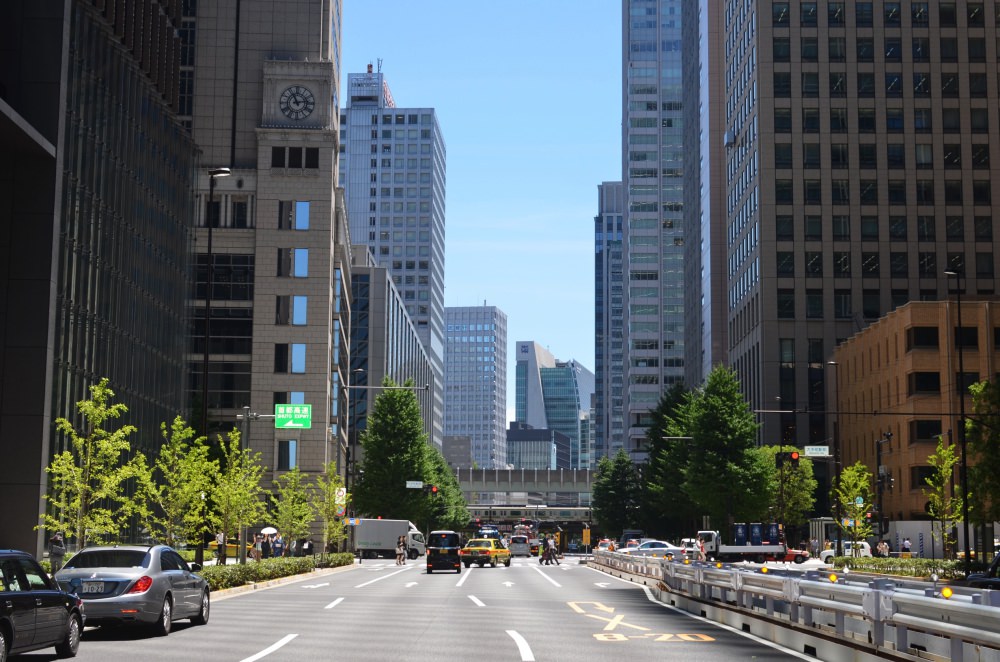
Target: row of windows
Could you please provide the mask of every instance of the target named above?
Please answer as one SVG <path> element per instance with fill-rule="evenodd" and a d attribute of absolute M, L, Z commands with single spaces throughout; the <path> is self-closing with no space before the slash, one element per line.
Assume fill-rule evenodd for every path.
<path fill-rule="evenodd" d="M 829 152 L 827 166 L 834 169 L 858 168 L 865 169 L 879 169 L 876 144 L 871 143 L 857 144 L 854 162 L 850 159 L 850 146 L 845 143 L 833 143 L 828 146 Z M 940 163 L 946 169 L 962 169 L 963 165 L 976 169 L 990 169 L 990 145 L 985 143 L 971 145 L 968 155 L 969 163 L 963 164 L 962 145 L 956 144 L 943 144 L 940 155 Z M 819 169 L 823 167 L 820 143 L 802 143 L 801 162 L 793 162 L 793 145 L 789 143 L 774 143 L 774 166 L 780 169 L 800 168 L 809 169 Z M 889 169 L 907 169 L 907 145 L 903 143 L 885 144 L 883 167 Z M 932 169 L 934 165 L 934 150 L 931 144 L 910 145 L 914 161 L 908 166 L 920 169 Z"/>
<path fill-rule="evenodd" d="M 885 231 L 891 241 L 905 241 L 914 235 L 918 241 L 934 242 L 938 238 L 936 217 L 931 215 L 919 215 L 913 218 L 914 232 L 910 230 L 908 217 L 903 215 L 890 215 L 885 220 L 876 215 L 860 215 L 857 229 L 852 233 L 852 219 L 850 215 L 833 215 L 825 222 L 822 215 L 806 215 L 797 220 L 791 215 L 776 215 L 775 220 L 775 238 L 779 241 L 794 241 L 798 232 L 806 241 L 821 241 L 831 239 L 835 241 L 850 241 L 853 236 L 859 236 L 862 241 L 876 241 L 882 238 Z M 967 221 L 963 216 L 952 215 L 943 218 L 944 238 L 949 241 L 965 241 Z M 993 220 L 991 216 L 973 216 L 972 224 L 974 241 L 993 241 Z M 832 230 L 828 237 L 823 229 L 826 222 Z"/>
<path fill-rule="evenodd" d="M 960 133 L 962 129 L 963 117 L 967 115 L 967 128 L 972 133 L 988 133 L 990 119 L 989 108 L 943 108 L 939 110 L 940 124 L 939 131 L 945 133 Z M 885 108 L 880 110 L 885 114 L 885 133 L 903 133 L 906 129 L 905 117 L 910 111 L 902 108 Z M 877 133 L 877 108 L 857 108 L 855 115 L 857 123 L 853 130 L 858 133 Z M 912 131 L 919 133 L 930 133 L 934 128 L 934 111 L 929 108 L 913 108 L 912 113 Z M 829 114 L 829 129 L 831 133 L 845 133 L 849 131 L 849 118 L 851 114 L 847 108 L 833 108 L 826 109 Z M 821 113 L 820 108 L 801 108 L 801 133 L 820 133 Z M 779 133 L 789 133 L 793 131 L 792 108 L 774 108 L 774 132 Z"/>
<path fill-rule="evenodd" d="M 408 124 L 413 125 L 418 124 L 432 124 L 432 114 L 395 113 L 397 114 L 385 114 L 381 115 L 381 124 L 386 125 L 396 124 L 397 125 Z M 376 126 L 379 122 L 379 115 L 373 113 L 370 117 L 370 123 Z M 342 125 L 346 125 L 348 121 L 348 115 L 342 112 L 340 120 Z"/>
<path fill-rule="evenodd" d="M 271 168 L 298 168 L 315 169 L 319 168 L 319 148 L 285 147 L 272 147 Z"/>
<path fill-rule="evenodd" d="M 937 60 L 941 62 L 959 62 L 962 51 L 967 55 L 967 63 L 987 62 L 986 38 L 982 37 L 965 37 L 960 41 L 955 37 L 940 37 L 937 41 L 938 51 Z M 880 41 L 870 37 L 855 37 L 854 62 L 865 63 L 874 63 L 876 52 L 881 51 L 884 62 L 904 62 L 904 40 L 899 37 L 885 37 Z M 812 36 L 801 36 L 799 44 L 798 62 L 820 62 L 820 38 Z M 848 39 L 841 36 L 827 37 L 827 62 L 846 62 L 848 58 Z M 910 62 L 930 62 L 932 53 L 931 42 L 929 37 L 911 37 L 910 42 Z M 777 36 L 772 39 L 772 53 L 774 62 L 792 62 L 791 38 Z"/>
<path fill-rule="evenodd" d="M 808 319 L 831 319 L 824 308 L 826 292 L 821 288 L 807 288 L 798 291 L 793 288 L 778 288 L 776 300 L 778 319 L 797 319 L 801 317 Z M 833 290 L 832 306 L 833 318 L 846 320 L 854 319 L 859 315 L 868 320 L 874 320 L 883 316 L 887 311 L 881 310 L 882 289 L 862 289 L 860 310 L 855 309 L 852 289 L 838 288 Z M 909 291 L 905 289 L 893 289 L 889 291 L 890 311 L 910 302 Z M 921 289 L 920 299 L 926 301 L 937 301 L 941 297 L 936 289 Z M 796 299 L 801 296 L 800 305 L 804 305 L 804 315 L 796 315 Z M 940 277 L 942 269 L 935 272 L 935 277 Z"/>
<path fill-rule="evenodd" d="M 906 85 L 904 74 L 897 72 L 884 73 L 883 86 L 884 96 L 902 98 L 906 91 L 906 96 L 914 98 L 931 98 L 933 94 L 932 90 L 937 89 L 941 98 L 957 98 L 961 96 L 960 74 L 945 72 L 939 74 L 940 84 L 936 87 L 932 85 L 931 74 L 927 72 L 916 72 L 911 75 L 910 85 Z M 854 95 L 861 98 L 875 98 L 877 86 L 875 73 L 859 71 L 856 75 L 856 89 Z M 816 72 L 802 72 L 798 98 L 818 98 L 820 94 L 820 74 Z M 988 79 L 986 73 L 968 73 L 968 89 L 964 95 L 971 98 L 985 98 L 988 94 Z M 773 93 L 775 98 L 789 98 L 793 96 L 792 74 L 788 72 L 773 72 Z M 833 97 L 848 97 L 848 75 L 844 72 L 829 72 L 828 77 L 828 96 Z"/>
<path fill-rule="evenodd" d="M 414 198 L 418 197 L 418 190 L 420 198 L 431 198 L 431 187 L 381 187 L 380 189 L 376 187 L 370 187 L 370 197 L 377 197 Z"/>
<path fill-rule="evenodd" d="M 864 277 L 879 277 L 883 271 L 880 251 L 861 251 L 857 274 L 853 269 L 853 257 L 858 256 L 850 251 L 833 251 L 825 254 L 831 258 L 831 272 L 834 277 L 848 278 L 855 274 Z M 824 271 L 824 251 L 805 251 L 801 253 L 804 268 L 796 270 L 796 253 L 792 251 L 777 251 L 776 256 L 776 276 L 781 277 L 822 277 L 826 275 Z M 900 278 L 908 278 L 913 276 L 910 269 L 910 253 L 891 251 L 888 255 L 888 276 Z M 916 253 L 917 276 L 931 278 L 939 277 L 942 273 L 938 266 L 937 252 L 929 251 Z M 993 278 L 995 274 L 993 252 L 977 252 L 975 256 L 975 277 L 980 278 Z M 948 263 L 965 258 L 961 253 L 949 253 Z"/>
<path fill-rule="evenodd" d="M 859 1 L 853 3 L 853 16 L 845 10 L 852 5 L 842 1 L 825 2 L 826 27 L 875 27 L 875 16 L 881 16 L 879 27 L 903 27 L 905 11 L 908 5 L 909 27 L 930 27 L 932 19 L 929 2 L 924 1 L 904 3 L 900 2 L 879 2 Z M 984 2 L 968 2 L 961 6 L 955 2 L 940 2 L 934 15 L 936 27 L 959 27 L 961 17 L 961 27 L 985 27 Z M 819 27 L 819 19 L 823 5 L 815 0 L 795 3 L 785 2 L 772 2 L 772 25 L 776 27 L 789 27 L 792 21 L 790 11 L 793 6 L 798 9 L 798 24 L 803 27 Z M 995 18 L 996 24 L 1000 27 L 1000 11 L 996 11 Z"/>
<path fill-rule="evenodd" d="M 914 181 L 901 179 L 887 181 L 882 189 L 877 180 L 860 180 L 854 196 L 855 202 L 865 205 L 875 205 L 886 203 L 893 205 L 904 205 L 912 202 L 921 205 L 935 205 L 935 181 L 931 179 Z M 802 182 L 801 191 L 799 195 L 801 204 L 819 205 L 829 203 L 836 205 L 851 204 L 851 186 L 849 180 L 836 179 L 831 181 L 829 199 L 824 200 L 822 180 L 817 179 L 807 179 Z M 943 182 L 944 196 L 943 203 L 949 205 L 961 205 L 965 203 L 964 184 L 963 180 L 947 180 Z M 992 184 L 989 180 L 971 181 L 971 205 L 987 206 L 991 204 Z M 792 179 L 775 179 L 774 204 L 785 205 L 796 204 Z M 914 192 L 911 200 L 907 193 L 911 188 Z"/>

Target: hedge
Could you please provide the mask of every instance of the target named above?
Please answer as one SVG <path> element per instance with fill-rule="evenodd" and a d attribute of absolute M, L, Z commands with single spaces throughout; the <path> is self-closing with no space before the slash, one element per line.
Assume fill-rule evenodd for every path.
<path fill-rule="evenodd" d="M 284 577 L 308 573 L 317 568 L 350 565 L 354 563 L 354 556 L 348 552 L 301 557 L 285 557 L 264 559 L 260 561 L 250 561 L 245 564 L 218 565 L 206 566 L 198 573 L 207 580 L 212 591 L 241 586 L 252 583 L 261 582 Z"/>
<path fill-rule="evenodd" d="M 940 579 L 956 579 L 960 580 L 965 578 L 964 561 L 960 560 L 913 558 L 906 559 L 898 557 L 832 557 L 829 563 L 839 569 L 847 568 L 853 571 L 868 572 L 888 575 L 927 578 L 934 574 Z M 973 572 L 983 572 L 986 568 L 985 564 L 973 562 L 970 565 Z"/>

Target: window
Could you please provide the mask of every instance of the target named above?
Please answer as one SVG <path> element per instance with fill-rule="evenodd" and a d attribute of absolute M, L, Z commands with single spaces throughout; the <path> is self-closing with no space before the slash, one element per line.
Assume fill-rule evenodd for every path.
<path fill-rule="evenodd" d="M 960 90 L 959 77 L 957 73 L 942 73 L 941 78 L 941 96 L 948 98 L 958 98 L 960 94 Z"/>
<path fill-rule="evenodd" d="M 844 2 L 828 2 L 827 5 L 828 10 L 827 23 L 828 27 L 843 27 L 845 24 Z"/>
<path fill-rule="evenodd" d="M 850 200 L 849 190 L 850 190 L 849 180 L 843 179 L 836 179 L 831 181 L 831 199 L 833 204 L 838 205 L 844 205 L 849 204 Z"/>
<path fill-rule="evenodd" d="M 795 275 L 794 270 L 794 253 L 789 251 L 779 251 L 776 255 L 776 272 L 778 276 L 785 276 L 792 277 Z"/>
<path fill-rule="evenodd" d="M 949 241 L 964 241 L 964 220 L 962 216 L 948 216 L 945 220 L 946 239 Z"/>
<path fill-rule="evenodd" d="M 939 346 L 938 327 L 932 326 L 915 326 L 907 329 L 907 352 L 918 348 L 929 349 L 937 349 Z"/>
<path fill-rule="evenodd" d="M 832 217 L 833 239 L 836 240 L 841 240 L 845 241 L 850 240 L 850 217 L 847 215 L 835 215 Z"/>
<path fill-rule="evenodd" d="M 914 111 L 914 131 L 922 133 L 932 131 L 932 117 L 931 110 L 927 108 L 916 108 Z"/>
<path fill-rule="evenodd" d="M 886 145 L 887 163 L 887 167 L 891 169 L 901 169 L 905 168 L 905 146 L 901 143 L 891 143 Z"/>
<path fill-rule="evenodd" d="M 829 81 L 830 97 L 845 97 L 847 93 L 846 78 L 845 74 L 842 72 L 831 72 L 829 75 Z"/>
<path fill-rule="evenodd" d="M 989 252 L 977 252 L 975 256 L 976 262 L 976 274 L 977 278 L 986 279 L 992 279 L 994 276 L 994 265 L 993 254 Z"/>
<path fill-rule="evenodd" d="M 859 166 L 862 168 L 877 168 L 877 154 L 876 145 L 873 143 L 862 143 L 858 145 L 859 155 Z"/>
<path fill-rule="evenodd" d="M 792 127 L 791 110 L 786 108 L 776 108 L 774 111 L 774 129 L 776 133 L 786 133 L 792 131 Z"/>
<path fill-rule="evenodd" d="M 912 75 L 913 87 L 913 97 L 924 98 L 930 97 L 930 85 L 929 74 L 920 72 L 916 72 Z"/>
<path fill-rule="evenodd" d="M 886 37 L 884 40 L 884 58 L 886 62 L 902 62 L 902 42 L 900 38 L 896 37 Z"/>
<path fill-rule="evenodd" d="M 898 73 L 886 73 L 884 78 L 885 82 L 885 95 L 890 98 L 895 97 L 901 97 L 903 88 L 902 81 L 902 74 Z M 901 118 L 901 109 L 899 112 Z M 889 122 L 887 117 L 887 126 Z"/>
<path fill-rule="evenodd" d="M 813 204 L 815 205 L 822 204 L 822 188 L 820 180 L 806 179 L 803 183 L 803 196 L 805 204 Z"/>
<path fill-rule="evenodd" d="M 911 25 L 914 27 L 927 27 L 929 24 L 928 2 L 911 2 Z"/>
<path fill-rule="evenodd" d="M 926 205 L 933 205 L 935 196 L 934 193 L 934 180 L 917 180 L 915 185 L 916 195 L 916 200 L 917 204 Z"/>
<path fill-rule="evenodd" d="M 843 290 L 835 290 L 834 295 L 834 316 L 838 319 L 850 319 L 852 316 L 852 309 L 851 294 L 850 290 L 845 289 Z"/>
<path fill-rule="evenodd" d="M 874 133 L 876 130 L 876 120 L 874 108 L 858 108 L 858 130 L 862 133 Z"/>
<path fill-rule="evenodd" d="M 989 133 L 989 114 L 986 108 L 970 108 L 970 126 L 973 133 Z"/>
<path fill-rule="evenodd" d="M 806 291 L 806 317 L 810 319 L 819 319 L 823 318 L 823 311 L 822 290 L 810 289 Z"/>
<path fill-rule="evenodd" d="M 929 169 L 933 167 L 933 149 L 931 144 L 917 144 L 914 146 L 915 154 L 915 164 L 918 169 Z"/>
<path fill-rule="evenodd" d="M 297 468 L 297 440 L 278 440 L 278 452 L 277 469 L 280 471 L 288 471 Z"/>
<path fill-rule="evenodd" d="M 835 251 L 833 255 L 833 272 L 835 277 L 849 277 L 851 274 L 851 255 L 849 251 Z"/>
<path fill-rule="evenodd" d="M 880 300 L 880 290 L 862 290 L 862 314 L 865 319 L 876 319 L 881 317 Z"/>
<path fill-rule="evenodd" d="M 904 112 L 902 108 L 886 108 L 886 130 L 890 133 L 902 133 L 904 130 Z M 901 91 L 902 87 L 900 84 L 899 88 Z"/>
<path fill-rule="evenodd" d="M 278 206 L 278 218 L 277 225 L 278 229 L 308 230 L 310 222 L 310 201 L 279 201 Z"/>
<path fill-rule="evenodd" d="M 864 38 L 858 37 L 856 43 L 856 56 L 858 62 L 873 62 L 875 49 L 874 46 L 874 40 L 871 38 Z"/>
<path fill-rule="evenodd" d="M 791 180 L 783 179 L 775 179 L 775 200 L 776 204 L 793 204 L 793 188 Z"/>
<path fill-rule="evenodd" d="M 786 98 L 791 97 L 791 74 L 787 72 L 774 72 L 773 77 L 773 92 L 775 97 L 782 97 Z"/>
<path fill-rule="evenodd" d="M 818 39 L 815 37 L 801 37 L 800 56 L 800 60 L 804 62 L 818 62 Z"/>
<path fill-rule="evenodd" d="M 893 277 L 907 277 L 908 273 L 908 257 L 906 252 L 890 252 L 890 275 Z"/>
<path fill-rule="evenodd" d="M 879 276 L 879 252 L 862 252 L 861 258 L 862 262 L 862 275 L 865 277 L 875 277 Z"/>
<path fill-rule="evenodd" d="M 912 60 L 915 62 L 927 62 L 930 58 L 930 52 L 929 39 L 925 37 L 913 37 L 911 44 Z"/>
<path fill-rule="evenodd" d="M 907 238 L 907 220 L 905 216 L 889 216 L 889 239 L 895 241 L 905 241 Z"/>
<path fill-rule="evenodd" d="M 792 147 L 791 143 L 775 143 L 774 148 L 775 168 L 792 168 Z"/>
<path fill-rule="evenodd" d="M 899 27 L 901 24 L 901 11 L 899 2 L 885 2 L 884 4 L 883 19 L 885 27 Z"/>
<path fill-rule="evenodd" d="M 777 293 L 777 317 L 780 319 L 795 319 L 794 289 L 779 289 Z"/>
<path fill-rule="evenodd" d="M 847 132 L 848 128 L 847 119 L 847 110 L 844 108 L 830 108 L 830 131 L 833 133 L 840 133 Z"/>
<path fill-rule="evenodd" d="M 993 228 L 992 217 L 986 216 L 976 216 L 974 219 L 974 232 L 976 241 L 992 241 L 993 237 L 992 226 Z"/>
<path fill-rule="evenodd" d="M 969 96 L 973 98 L 986 98 L 988 91 L 987 75 L 984 73 L 969 73 Z"/>
<path fill-rule="evenodd" d="M 855 27 L 873 27 L 873 13 L 872 2 L 855 2 Z"/>
<path fill-rule="evenodd" d="M 817 27 L 817 2 L 800 2 L 800 25 L 803 27 Z"/>
<path fill-rule="evenodd" d="M 790 39 L 787 37 L 775 37 L 773 40 L 773 60 L 776 62 L 790 62 Z"/>
<path fill-rule="evenodd" d="M 830 163 L 832 168 L 845 168 L 849 167 L 849 161 L 848 144 L 839 143 L 830 145 L 831 153 Z"/>
<path fill-rule="evenodd" d="M 967 37 L 968 51 L 969 62 L 986 62 L 986 42 L 984 38 L 978 37 Z"/>
<path fill-rule="evenodd" d="M 874 73 L 859 72 L 857 75 L 857 97 L 874 97 L 875 93 L 875 77 Z"/>
<path fill-rule="evenodd" d="M 290 248 L 279 248 L 277 251 L 277 277 L 292 277 L 299 278 L 308 277 L 308 249 Z"/>
<path fill-rule="evenodd" d="M 821 251 L 806 251 L 805 257 L 806 275 L 809 276 L 823 276 L 823 256 Z"/>
<path fill-rule="evenodd" d="M 306 344 L 296 343 L 291 345 L 291 373 L 305 373 L 306 361 Z"/>
<path fill-rule="evenodd" d="M 830 62 L 842 62 L 846 61 L 846 39 L 843 37 L 830 37 L 828 40 L 828 57 Z"/>
<path fill-rule="evenodd" d="M 933 252 L 918 252 L 918 275 L 922 277 L 934 277 L 938 276 L 936 266 L 936 254 Z"/>
<path fill-rule="evenodd" d="M 916 394 L 935 393 L 940 393 L 940 376 L 938 372 L 913 372 L 908 375 L 908 394 L 911 396 Z"/>
<path fill-rule="evenodd" d="M 935 419 L 931 420 L 914 420 L 910 422 L 910 444 L 916 443 L 937 442 L 938 437 L 942 434 L 942 424 L 940 419 Z M 914 467 L 914 469 L 929 469 L 929 467 Z M 926 484 L 921 482 L 921 487 Z M 927 477 L 931 477 L 929 471 Z"/>
<path fill-rule="evenodd" d="M 907 181 L 899 178 L 898 180 L 890 180 L 887 184 L 887 197 L 889 205 L 905 205 L 907 201 Z"/>
<path fill-rule="evenodd" d="M 861 216 L 861 239 L 864 240 L 874 241 L 879 239 L 879 225 L 878 216 L 870 215 Z"/>
<path fill-rule="evenodd" d="M 821 166 L 820 159 L 820 147 L 819 143 L 803 143 L 803 167 L 811 169 L 818 168 Z"/>
<path fill-rule="evenodd" d="M 939 6 L 939 19 L 938 23 L 940 27 L 957 27 L 957 14 L 955 2 L 941 2 Z"/>
<path fill-rule="evenodd" d="M 789 2 L 772 2 L 772 25 L 776 27 L 788 27 L 790 19 L 789 12 Z"/>
<path fill-rule="evenodd" d="M 779 215 L 775 217 L 776 239 L 779 240 L 794 240 L 794 226 L 793 217 L 789 215 Z"/>
<path fill-rule="evenodd" d="M 967 23 L 968 27 L 984 27 L 984 7 L 982 2 L 969 2 L 966 7 L 967 19 Z"/>
<path fill-rule="evenodd" d="M 818 133 L 820 129 L 820 116 L 818 108 L 802 108 L 803 124 L 802 131 L 805 133 Z"/>

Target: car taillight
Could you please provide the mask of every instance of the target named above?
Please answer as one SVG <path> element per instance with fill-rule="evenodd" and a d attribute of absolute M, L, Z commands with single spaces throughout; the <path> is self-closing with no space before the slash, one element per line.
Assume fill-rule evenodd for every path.
<path fill-rule="evenodd" d="M 126 594 L 142 593 L 148 590 L 151 586 L 153 582 L 152 578 L 148 576 L 142 576 L 133 584 L 131 588 L 126 591 Z"/>

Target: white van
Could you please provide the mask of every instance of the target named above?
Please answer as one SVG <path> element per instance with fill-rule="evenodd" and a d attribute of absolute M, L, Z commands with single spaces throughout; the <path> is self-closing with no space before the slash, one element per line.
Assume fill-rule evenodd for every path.
<path fill-rule="evenodd" d="M 871 548 L 867 541 L 859 541 L 858 544 L 859 547 L 857 551 L 853 550 L 851 541 L 843 541 L 843 555 L 849 557 L 853 556 L 862 557 L 872 557 Z M 822 550 L 820 554 L 820 560 L 824 563 L 829 563 L 831 558 L 836 555 L 836 549 L 834 544 L 834 549 Z"/>

